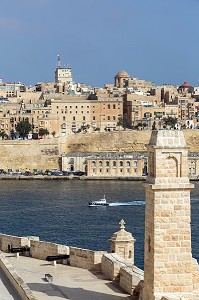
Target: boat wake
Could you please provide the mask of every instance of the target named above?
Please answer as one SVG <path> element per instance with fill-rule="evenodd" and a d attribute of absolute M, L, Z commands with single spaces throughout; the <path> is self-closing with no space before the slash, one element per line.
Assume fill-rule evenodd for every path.
<path fill-rule="evenodd" d="M 145 201 L 133 201 L 131 202 L 121 202 L 109 203 L 109 206 L 136 206 L 145 205 Z"/>

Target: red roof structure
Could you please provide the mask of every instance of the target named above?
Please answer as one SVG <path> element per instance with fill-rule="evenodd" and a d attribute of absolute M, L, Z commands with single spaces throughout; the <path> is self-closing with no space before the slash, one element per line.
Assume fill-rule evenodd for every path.
<path fill-rule="evenodd" d="M 180 88 L 184 88 L 191 87 L 191 86 L 188 82 L 184 82 L 180 87 Z"/>

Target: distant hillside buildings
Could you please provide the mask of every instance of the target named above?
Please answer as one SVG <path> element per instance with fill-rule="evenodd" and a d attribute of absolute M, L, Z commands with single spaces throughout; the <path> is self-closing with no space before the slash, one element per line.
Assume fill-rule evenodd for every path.
<path fill-rule="evenodd" d="M 168 117 L 177 118 L 176 128 L 198 128 L 199 108 L 199 87 L 193 87 L 186 82 L 179 86 L 169 84 L 158 86 L 151 82 L 132 77 L 125 71 L 118 72 L 114 78 L 114 84 L 105 84 L 104 88 L 94 88 L 78 83 L 73 80 L 71 67 L 62 67 L 60 57 L 58 54 L 58 60 L 55 72 L 55 78 L 54 82 L 44 82 L 38 83 L 33 87 L 28 87 L 21 83 L 4 83 L 0 80 L 0 132 L 4 132 L 10 138 L 16 130 L 17 123 L 22 120 L 28 119 L 32 126 L 32 133 L 39 133 L 39 129 L 46 129 L 49 133 L 49 138 L 54 136 L 59 137 L 80 132 L 105 131 L 122 130 L 123 128 L 134 129 L 151 129 L 153 125 L 156 128 L 164 128 L 164 123 L 163 118 Z"/>

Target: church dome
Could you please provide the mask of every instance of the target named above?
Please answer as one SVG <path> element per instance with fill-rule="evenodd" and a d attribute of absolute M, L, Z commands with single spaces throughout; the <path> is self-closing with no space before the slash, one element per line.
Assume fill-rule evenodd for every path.
<path fill-rule="evenodd" d="M 122 70 L 123 71 L 119 71 L 116 75 L 115 77 L 118 78 L 130 78 L 130 76 L 126 71 Z"/>
<path fill-rule="evenodd" d="M 181 88 L 187 88 L 192 86 L 188 83 L 188 82 L 184 82 L 180 87 Z"/>

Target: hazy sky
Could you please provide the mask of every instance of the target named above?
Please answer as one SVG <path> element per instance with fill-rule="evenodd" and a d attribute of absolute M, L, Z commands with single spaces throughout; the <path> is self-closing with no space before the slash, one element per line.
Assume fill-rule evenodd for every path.
<path fill-rule="evenodd" d="M 11 81 L 16 82 L 20 81 L 26 84 L 34 84 L 40 81 L 53 81 L 55 68 L 57 64 L 57 55 L 60 51 L 62 65 L 68 65 L 72 67 L 73 77 L 76 82 L 82 82 L 95 86 L 102 86 L 106 83 L 113 83 L 115 74 L 121 70 L 125 70 L 133 77 L 153 81 L 157 84 L 168 83 L 180 84 L 186 81 L 193 85 L 199 85 L 199 0 L 71 0 L 1 0 L 0 13 L 0 35 L 1 39 L 0 50 L 0 77 L 4 82 Z"/>

